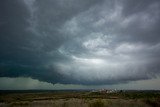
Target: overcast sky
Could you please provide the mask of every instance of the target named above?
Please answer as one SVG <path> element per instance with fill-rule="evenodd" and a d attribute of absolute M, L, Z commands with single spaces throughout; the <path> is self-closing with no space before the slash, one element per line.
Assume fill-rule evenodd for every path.
<path fill-rule="evenodd" d="M 157 85 L 160 81 L 160 4 L 160 0 L 1 0 L 0 3 L 0 89 L 48 89 L 91 88 L 100 88 L 104 87 L 108 88 L 127 89 L 160 89 Z"/>

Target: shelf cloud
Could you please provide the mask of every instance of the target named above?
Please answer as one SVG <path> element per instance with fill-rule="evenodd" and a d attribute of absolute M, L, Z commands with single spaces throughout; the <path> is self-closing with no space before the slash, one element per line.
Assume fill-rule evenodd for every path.
<path fill-rule="evenodd" d="M 1 0 L 0 7 L 0 77 L 27 77 L 54 84 L 60 83 L 61 84 L 71 84 L 94 85 L 98 85 L 127 83 L 133 81 L 154 79 L 160 77 L 160 29 L 160 0 L 143 0 L 139 1 L 131 0 L 44 0 Z"/>

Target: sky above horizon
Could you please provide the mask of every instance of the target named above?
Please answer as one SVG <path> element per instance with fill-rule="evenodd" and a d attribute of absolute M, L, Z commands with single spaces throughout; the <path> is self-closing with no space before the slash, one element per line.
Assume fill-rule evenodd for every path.
<path fill-rule="evenodd" d="M 160 89 L 160 85 L 156 85 L 160 82 L 160 1 L 158 0 L 1 0 L 0 7 L 0 89 L 94 89 L 103 88 L 130 89 Z"/>

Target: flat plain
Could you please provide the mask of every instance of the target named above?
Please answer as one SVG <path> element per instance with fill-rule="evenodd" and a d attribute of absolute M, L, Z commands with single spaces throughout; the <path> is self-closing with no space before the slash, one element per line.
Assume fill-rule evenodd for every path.
<path fill-rule="evenodd" d="M 0 91 L 0 107 L 160 107 L 160 91 L 143 91 L 133 90 L 123 91 L 123 90 L 111 93 L 107 93 L 103 92 L 87 90 L 69 90 L 53 91 L 45 90 L 41 91 L 35 90 L 28 90 L 24 91 L 20 90 L 22 91 Z"/>

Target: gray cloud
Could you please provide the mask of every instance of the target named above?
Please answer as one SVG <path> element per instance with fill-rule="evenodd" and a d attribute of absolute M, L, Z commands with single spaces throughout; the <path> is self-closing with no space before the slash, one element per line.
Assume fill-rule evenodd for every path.
<path fill-rule="evenodd" d="M 9 0 L 2 0 L 0 8 L 0 50 L 0 77 L 29 77 L 52 83 L 73 84 L 98 84 L 111 84 L 124 83 L 132 81 L 155 78 L 159 76 L 160 69 L 159 66 L 160 40 L 159 36 L 160 20 L 160 2 L 157 0 L 152 1 L 148 0 L 143 1 L 123 0 L 118 1 L 116 0 L 93 0 L 79 1 L 69 0 L 70 1 L 62 0 L 53 0 L 55 1 L 47 0 L 46 1 L 40 0 L 26 0 L 22 1 L 18 0 L 13 1 Z"/>

